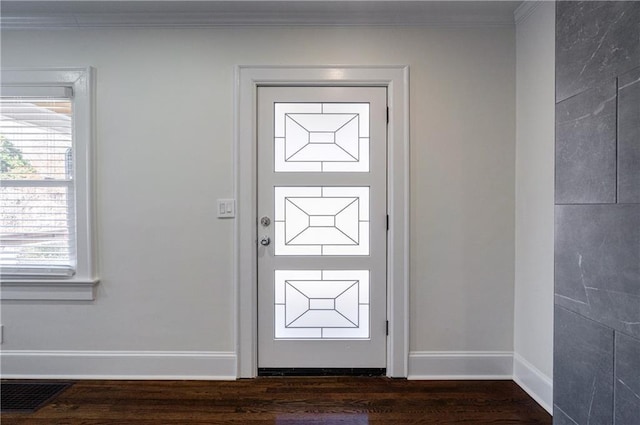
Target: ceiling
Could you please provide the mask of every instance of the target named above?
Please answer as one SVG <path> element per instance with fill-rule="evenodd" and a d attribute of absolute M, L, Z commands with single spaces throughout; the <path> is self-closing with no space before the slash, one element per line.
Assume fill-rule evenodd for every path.
<path fill-rule="evenodd" d="M 67 27 L 200 26 L 247 25 L 408 25 L 471 26 L 482 25 L 497 26 L 514 25 L 514 12 L 521 2 L 517 1 L 442 1 L 362 0 L 291 0 L 285 1 L 257 0 L 241 0 L 227 1 L 211 0 L 195 1 L 121 0 L 111 1 L 7 0 L 2 2 L 0 23 L 4 29 Z"/>

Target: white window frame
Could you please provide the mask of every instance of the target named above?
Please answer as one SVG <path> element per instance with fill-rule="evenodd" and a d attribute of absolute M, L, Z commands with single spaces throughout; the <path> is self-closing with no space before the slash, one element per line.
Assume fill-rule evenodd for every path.
<path fill-rule="evenodd" d="M 394 66 L 320 66 L 298 67 L 263 66 L 237 66 L 235 86 L 235 142 L 234 151 L 235 179 L 234 183 L 237 202 L 234 240 L 236 249 L 234 258 L 236 315 L 235 341 L 237 349 L 237 378 L 249 378 L 257 376 L 257 281 L 256 228 L 257 224 L 256 151 L 257 87 L 261 85 L 294 86 L 387 86 L 389 111 L 388 139 L 388 177 L 387 210 L 390 216 L 390 223 L 387 239 L 387 316 L 389 320 L 386 374 L 391 377 L 408 377 L 409 336 L 409 120 L 409 67 L 404 65 Z"/>
<path fill-rule="evenodd" d="M 0 300 L 95 300 L 95 287 L 98 282 L 95 257 L 96 253 L 93 174 L 94 164 L 94 96 L 95 70 L 90 67 L 80 68 L 32 69 L 2 69 L 1 74 L 1 87 L 70 87 L 73 91 L 73 109 L 74 113 L 73 126 L 75 170 L 74 178 L 76 226 L 76 267 L 75 274 L 68 278 L 52 278 L 40 279 L 27 277 L 4 279 L 0 282 Z"/>

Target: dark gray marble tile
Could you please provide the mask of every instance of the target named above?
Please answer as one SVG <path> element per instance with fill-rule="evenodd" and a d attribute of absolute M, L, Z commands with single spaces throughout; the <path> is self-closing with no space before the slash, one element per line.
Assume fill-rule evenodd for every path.
<path fill-rule="evenodd" d="M 556 305 L 554 323 L 554 423 L 558 424 L 570 423 L 579 425 L 596 424 L 613 424 L 613 365 L 614 331 L 608 328 Z"/>
<path fill-rule="evenodd" d="M 577 425 L 578 423 L 574 421 L 564 412 L 555 405 L 553 407 L 553 425 Z M 593 423 L 591 422 L 586 423 L 586 425 L 593 425 Z M 610 423 L 602 424 L 603 425 L 612 425 Z"/>
<path fill-rule="evenodd" d="M 620 76 L 618 82 L 618 168 L 618 203 L 640 203 L 640 67 Z"/>
<path fill-rule="evenodd" d="M 640 3 L 632 1 L 559 1 L 557 5 L 556 24 L 556 101 L 561 101 L 596 85 L 601 81 L 615 78 L 616 76 L 640 65 L 640 45 L 639 41 Z"/>
<path fill-rule="evenodd" d="M 576 422 L 574 421 L 564 412 L 556 405 L 554 405 L 553 408 L 553 425 L 576 425 Z"/>
<path fill-rule="evenodd" d="M 607 325 L 615 329 L 640 338 L 640 204 L 612 205 L 567 205 L 555 206 L 555 299 L 557 304 Z"/>
<path fill-rule="evenodd" d="M 640 423 L 640 340 L 616 332 L 615 341 L 615 393 L 614 416 L 616 425 L 624 425 Z"/>
<path fill-rule="evenodd" d="M 614 79 L 607 84 L 591 89 L 558 104 L 556 108 L 555 200 L 557 204 L 596 203 L 616 203 L 616 84 Z"/>

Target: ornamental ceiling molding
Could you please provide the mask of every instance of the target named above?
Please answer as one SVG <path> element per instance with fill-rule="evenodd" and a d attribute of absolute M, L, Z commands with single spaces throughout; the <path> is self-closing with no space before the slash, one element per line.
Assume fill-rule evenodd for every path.
<path fill-rule="evenodd" d="M 187 2 L 165 1 L 122 1 L 118 2 L 90 1 L 71 2 L 67 1 L 15 1 L 4 1 L 0 24 L 3 30 L 20 29 L 61 29 L 167 27 L 190 28 L 241 26 L 419 26 L 442 27 L 506 27 L 514 25 L 513 5 L 517 2 L 478 2 L 380 1 L 241 1 L 231 2 L 225 1 Z"/>

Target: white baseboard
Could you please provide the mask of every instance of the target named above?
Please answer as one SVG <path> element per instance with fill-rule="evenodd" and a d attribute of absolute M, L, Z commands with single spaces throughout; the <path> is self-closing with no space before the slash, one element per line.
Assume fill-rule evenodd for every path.
<path fill-rule="evenodd" d="M 548 412 L 552 415 L 553 395 L 553 381 L 548 377 L 518 354 L 514 352 L 513 380 L 539 404 Z"/>
<path fill-rule="evenodd" d="M 416 379 L 451 380 L 458 379 L 463 380 L 467 379 L 472 380 L 511 380 L 513 376 L 513 352 L 480 352 L 476 351 L 460 352 L 425 351 L 415 351 L 409 353 L 409 368 L 408 379 Z"/>
<path fill-rule="evenodd" d="M 2 378 L 13 379 L 160 379 L 227 380 L 235 380 L 237 376 L 236 354 L 232 352 L 194 352 L 172 351 L 47 351 L 5 350 L 0 353 L 0 370 Z"/>

